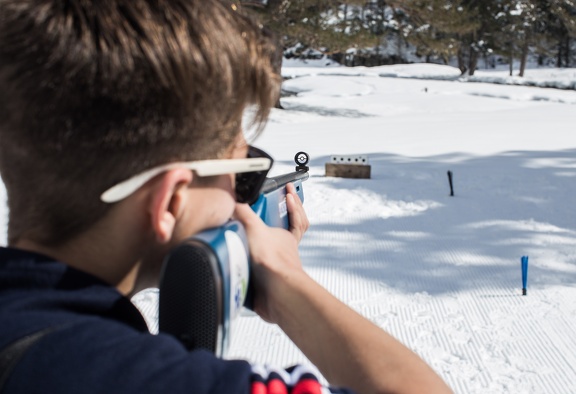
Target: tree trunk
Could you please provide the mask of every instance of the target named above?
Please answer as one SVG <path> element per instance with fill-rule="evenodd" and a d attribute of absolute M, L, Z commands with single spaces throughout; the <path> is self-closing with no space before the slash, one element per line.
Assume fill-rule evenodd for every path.
<path fill-rule="evenodd" d="M 521 53 L 521 60 L 519 73 L 519 77 L 524 77 L 527 60 L 529 50 L 528 40 L 527 40 L 523 43 Z"/>
<path fill-rule="evenodd" d="M 513 77 L 513 64 L 514 56 L 512 44 L 510 44 L 509 62 L 509 76 Z"/>
<path fill-rule="evenodd" d="M 564 61 L 565 67 L 570 67 L 571 61 L 570 57 L 571 53 L 570 48 L 570 38 L 567 34 L 566 36 L 565 41 L 565 48 L 564 52 L 565 56 L 565 63 Z"/>
<path fill-rule="evenodd" d="M 462 47 L 460 47 L 458 51 L 457 58 L 458 62 L 458 66 L 461 72 L 461 75 L 463 75 L 467 72 L 467 68 L 465 64 L 465 60 L 464 51 Z"/>
<path fill-rule="evenodd" d="M 479 54 L 474 48 L 470 47 L 470 51 L 469 68 L 469 76 L 473 76 L 476 70 L 479 56 Z"/>

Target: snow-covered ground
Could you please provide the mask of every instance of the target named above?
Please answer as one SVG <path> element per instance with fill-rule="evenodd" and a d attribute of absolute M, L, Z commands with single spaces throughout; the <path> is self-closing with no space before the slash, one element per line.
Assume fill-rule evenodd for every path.
<path fill-rule="evenodd" d="M 324 68 L 284 67 L 284 90 L 298 94 L 281 99 L 286 111 L 276 110 L 264 134 L 256 142 L 276 158 L 276 173 L 291 171 L 293 153 L 304 149 L 312 156 L 311 177 L 304 185 L 306 209 L 312 226 L 300 250 L 307 271 L 334 294 L 415 350 L 459 393 L 576 393 L 576 121 L 576 91 L 460 82 L 457 70 L 444 66 L 410 65 L 372 68 Z M 284 365 L 306 361 L 280 330 L 255 317 L 242 320 L 229 356 Z M 372 172 L 371 180 L 325 178 L 324 164 L 334 155 L 368 154 Z M 528 77 L 560 85 L 576 83 L 576 70 L 528 70 Z M 523 298 L 520 258 L 529 255 L 528 295 Z M 454 174 L 455 197 L 449 197 L 447 171 Z M 504 71 L 488 75 L 503 78 L 508 74 Z M 442 76 L 452 76 L 453 81 L 442 81 Z"/>
<path fill-rule="evenodd" d="M 293 155 L 302 149 L 311 155 L 310 179 L 304 184 L 305 206 L 312 226 L 300 246 L 305 269 L 331 292 L 421 355 L 459 393 L 576 393 L 576 163 L 576 91 L 510 85 L 462 82 L 453 68 L 430 65 L 406 65 L 371 68 L 315 67 L 284 67 L 284 89 L 294 95 L 281 99 L 285 110 L 274 110 L 265 132 L 254 142 L 277 159 L 272 175 L 293 171 Z M 255 317 L 242 317 L 238 322 L 228 357 L 286 366 L 308 361 L 277 327 Z M 335 155 L 368 155 L 373 178 L 362 180 L 325 177 L 324 165 Z M 576 70 L 529 70 L 527 77 L 556 86 L 575 86 Z M 529 256 L 528 296 L 521 296 L 520 256 Z M 447 171 L 454 174 L 455 197 L 449 197 Z M 1 240 L 5 240 L 5 207 L 0 209 Z M 505 70 L 486 76 L 506 78 Z"/>

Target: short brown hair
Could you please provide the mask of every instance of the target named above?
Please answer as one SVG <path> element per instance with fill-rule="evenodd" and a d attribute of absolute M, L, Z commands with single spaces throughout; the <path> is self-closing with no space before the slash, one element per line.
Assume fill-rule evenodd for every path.
<path fill-rule="evenodd" d="M 10 245 L 24 237 L 48 245 L 58 244 L 85 230 L 105 214 L 108 206 L 99 200 L 100 194 L 111 185 L 147 168 L 171 161 L 216 158 L 228 148 L 240 131 L 243 111 L 250 104 L 258 105 L 257 121 L 264 122 L 279 90 L 279 76 L 273 73 L 270 63 L 271 45 L 262 37 L 259 26 L 218 0 L 0 0 L 0 171 L 7 190 L 10 215 L 8 235 Z"/>

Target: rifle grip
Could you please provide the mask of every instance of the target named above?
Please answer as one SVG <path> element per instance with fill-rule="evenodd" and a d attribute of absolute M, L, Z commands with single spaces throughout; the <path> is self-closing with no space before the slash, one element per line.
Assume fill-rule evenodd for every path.
<path fill-rule="evenodd" d="M 289 218 L 286 200 L 286 186 L 261 194 L 256 202 L 251 206 L 254 212 L 269 226 L 283 228 L 287 230 L 290 228 Z M 301 201 L 304 202 L 304 198 L 302 180 L 299 179 L 292 182 Z"/>

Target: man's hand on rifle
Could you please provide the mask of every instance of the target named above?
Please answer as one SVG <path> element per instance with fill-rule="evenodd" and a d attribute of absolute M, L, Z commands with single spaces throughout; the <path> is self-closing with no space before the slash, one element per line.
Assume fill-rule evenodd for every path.
<path fill-rule="evenodd" d="M 284 292 L 279 292 L 285 279 L 294 275 L 304 274 L 298 252 L 298 238 L 284 229 L 267 226 L 256 213 L 246 204 L 237 204 L 235 216 L 245 227 L 248 239 L 251 258 L 255 295 L 253 308 L 264 320 L 274 323 L 279 323 L 275 315 L 283 301 Z M 303 233 L 305 229 L 299 229 L 298 233 Z"/>

